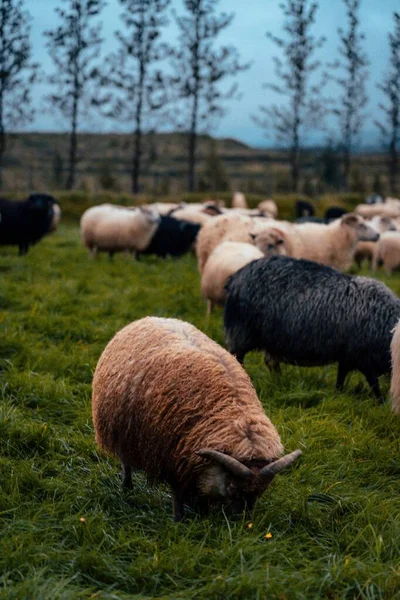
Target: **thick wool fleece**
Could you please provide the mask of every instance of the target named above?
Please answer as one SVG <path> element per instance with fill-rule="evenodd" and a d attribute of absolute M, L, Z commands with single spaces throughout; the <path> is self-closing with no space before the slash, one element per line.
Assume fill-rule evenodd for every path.
<path fill-rule="evenodd" d="M 81 231 L 82 241 L 88 248 L 113 252 L 127 250 L 144 250 L 148 245 L 158 226 L 159 218 L 155 213 L 142 211 L 138 208 L 131 209 L 105 204 L 88 209 L 81 217 Z"/>
<path fill-rule="evenodd" d="M 280 456 L 283 448 L 277 431 L 265 414 L 249 378 L 239 363 L 226 351 L 190 324 L 174 319 L 148 317 L 132 323 L 116 334 L 104 351 L 98 363 L 94 376 L 92 410 L 96 439 L 100 447 L 118 457 L 124 465 L 145 471 L 150 482 L 163 481 L 186 493 L 195 493 L 196 471 L 201 470 L 203 462 L 195 452 L 203 448 L 209 448 L 226 453 L 242 461 L 257 459 L 268 462 Z"/>
<path fill-rule="evenodd" d="M 272 224 L 279 224 L 272 219 L 252 217 L 243 215 L 230 213 L 215 217 L 203 226 L 197 239 L 196 249 L 199 271 L 202 272 L 209 256 L 218 245 L 224 241 L 231 241 L 249 243 L 255 243 L 251 236 L 252 233 L 256 234 Z"/>
<path fill-rule="evenodd" d="M 237 242 L 223 242 L 214 249 L 207 261 L 202 274 L 201 283 L 201 289 L 202 297 L 209 300 L 213 303 L 223 305 L 226 297 L 226 292 L 224 287 L 229 277 L 237 271 L 253 260 L 257 260 L 265 255 L 259 249 L 249 243 Z"/>
<path fill-rule="evenodd" d="M 306 366 L 315 366 L 337 362 L 343 374 L 357 369 L 371 382 L 373 378 L 390 371 L 390 346 L 393 328 L 400 317 L 400 301 L 390 289 L 380 282 L 363 277 L 345 275 L 329 267 L 309 261 L 283 257 L 261 258 L 249 264 L 232 276 L 229 283 L 224 315 L 224 324 L 228 348 L 242 360 L 246 353 L 255 349 L 263 350 L 279 361 Z"/>
<path fill-rule="evenodd" d="M 376 245 L 376 248 L 374 256 L 373 265 L 374 269 L 383 265 L 387 273 L 390 274 L 395 270 L 400 269 L 400 231 L 388 231 L 383 233 Z"/>

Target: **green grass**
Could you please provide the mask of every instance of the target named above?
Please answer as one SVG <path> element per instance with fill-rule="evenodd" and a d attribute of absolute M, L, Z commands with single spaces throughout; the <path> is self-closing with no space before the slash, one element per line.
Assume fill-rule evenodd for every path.
<path fill-rule="evenodd" d="M 275 480 L 270 490 L 256 505 L 251 530 L 244 520 L 228 521 L 220 510 L 203 520 L 193 515 L 181 524 L 173 524 L 170 491 L 164 487 L 149 489 L 142 474 L 135 475 L 133 494 L 121 491 L 118 462 L 100 455 L 94 442 L 90 405 L 92 375 L 100 354 L 117 329 L 147 314 L 178 317 L 193 323 L 215 340 L 223 344 L 222 315 L 217 311 L 208 322 L 199 292 L 199 277 L 193 255 L 177 260 L 145 259 L 137 264 L 122 254 L 111 263 L 105 255 L 91 262 L 80 244 L 77 227 L 64 226 L 54 235 L 45 239 L 24 258 L 18 258 L 16 249 L 0 249 L 0 600 L 89 598 L 94 599 L 268 599 L 400 599 L 400 468 L 399 459 L 400 419 L 392 417 L 389 406 L 377 406 L 361 376 L 353 375 L 342 395 L 334 391 L 335 367 L 305 369 L 286 367 L 281 377 L 268 373 L 259 354 L 248 355 L 246 365 L 267 413 L 278 429 L 287 449 L 303 448 L 304 457 L 296 467 Z M 399 294 L 400 277 L 394 276 L 384 280 Z M 384 390 L 388 393 L 389 380 L 382 380 Z"/>

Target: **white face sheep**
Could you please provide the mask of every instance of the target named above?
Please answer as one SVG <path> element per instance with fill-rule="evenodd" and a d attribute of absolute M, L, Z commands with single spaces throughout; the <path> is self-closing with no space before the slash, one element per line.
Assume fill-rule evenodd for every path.
<path fill-rule="evenodd" d="M 280 458 L 283 448 L 277 431 L 265 413 L 248 376 L 234 357 L 190 324 L 174 319 L 147 317 L 124 327 L 109 343 L 100 358 L 93 378 L 92 412 L 97 442 L 102 449 L 118 457 L 123 465 L 124 485 L 131 486 L 131 470 L 144 470 L 150 483 L 167 482 L 173 490 L 175 521 L 183 518 L 184 503 L 201 512 L 206 512 L 210 503 L 222 502 L 233 512 L 251 510 L 256 500 L 266 489 L 275 475 L 295 461 L 302 453 L 298 450 Z"/>
<path fill-rule="evenodd" d="M 82 216 L 80 224 L 82 240 L 94 256 L 99 251 L 107 251 L 111 257 L 115 252 L 127 250 L 134 253 L 147 247 L 158 226 L 160 219 L 159 214 L 152 209 L 144 207 L 128 208 L 106 204 L 89 208 Z"/>

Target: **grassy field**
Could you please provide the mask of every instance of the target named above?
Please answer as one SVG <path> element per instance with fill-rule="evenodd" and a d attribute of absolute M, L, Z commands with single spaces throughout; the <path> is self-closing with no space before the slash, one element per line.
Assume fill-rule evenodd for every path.
<path fill-rule="evenodd" d="M 92 374 L 104 346 L 121 326 L 146 315 L 175 316 L 191 322 L 218 342 L 223 343 L 222 314 L 217 311 L 208 322 L 199 292 L 199 277 L 194 256 L 164 261 L 150 257 L 136 264 L 121 254 L 111 263 L 105 255 L 91 262 L 80 244 L 77 226 L 68 225 L 44 240 L 24 258 L 18 258 L 16 249 L 0 249 L 0 599 L 55 600 L 78 598 L 103 599 L 321 599 L 400 599 L 400 466 L 399 459 L 400 419 L 392 417 L 388 405 L 378 407 L 361 376 L 353 375 L 342 395 L 334 391 L 335 367 L 305 369 L 286 367 L 281 377 L 266 371 L 260 354 L 248 355 L 245 365 L 268 415 L 277 427 L 288 451 L 301 447 L 305 456 L 292 470 L 276 478 L 269 492 L 257 503 L 250 528 L 245 520 L 228 521 L 221 510 L 202 520 L 194 516 L 179 524 L 173 524 L 170 493 L 166 488 L 149 489 L 142 473 L 134 476 L 134 493 L 121 490 L 117 462 L 99 454 L 94 441 L 90 406 Z M 400 294 L 400 277 L 394 276 L 384 280 Z M 389 382 L 386 378 L 382 388 L 388 393 Z"/>

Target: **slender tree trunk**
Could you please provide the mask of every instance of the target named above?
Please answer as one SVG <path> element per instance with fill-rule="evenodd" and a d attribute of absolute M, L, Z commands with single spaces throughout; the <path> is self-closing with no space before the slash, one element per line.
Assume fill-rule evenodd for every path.
<path fill-rule="evenodd" d="M 194 80 L 193 101 L 190 127 L 188 141 L 188 191 L 191 192 L 195 191 L 196 183 L 195 171 L 196 167 L 197 128 L 199 103 L 200 83 L 200 67 L 199 63 L 200 35 L 200 10 L 197 11 L 195 23 L 195 41 L 193 51 L 193 78 Z"/>
<path fill-rule="evenodd" d="M 398 161 L 398 153 L 396 143 L 396 134 L 395 131 L 391 139 L 390 148 L 390 173 L 389 177 L 391 194 L 395 195 L 397 192 L 397 183 Z"/>
<path fill-rule="evenodd" d="M 343 151 L 343 164 L 344 182 L 346 191 L 349 191 L 349 185 L 351 166 L 351 155 L 349 146 L 346 144 Z"/>
<path fill-rule="evenodd" d="M 295 113 L 293 125 L 292 140 L 292 145 L 290 161 L 291 163 L 291 186 L 292 192 L 296 193 L 298 192 L 300 172 L 300 144 L 299 133 L 300 121 L 299 108 L 300 102 L 296 100 L 295 105 Z"/>
<path fill-rule="evenodd" d="M 74 102 L 72 122 L 72 126 L 70 134 L 69 162 L 67 182 L 66 183 L 66 189 L 71 191 L 74 187 L 76 174 L 77 152 L 77 99 L 75 96 Z"/>
<path fill-rule="evenodd" d="M 0 189 L 3 189 L 4 182 L 3 179 L 4 157 L 5 150 L 6 146 L 6 137 L 4 125 L 3 112 L 3 99 L 1 94 L 0 99 Z"/>
<path fill-rule="evenodd" d="M 141 60 L 140 71 L 140 77 L 138 87 L 138 94 L 139 94 L 135 117 L 136 123 L 136 127 L 134 135 L 134 151 L 132 165 L 132 193 L 136 195 L 139 193 L 139 184 L 142 150 L 142 120 L 143 98 L 143 91 L 145 75 L 143 62 Z"/>
<path fill-rule="evenodd" d="M 195 191 L 196 181 L 195 175 L 196 163 L 197 132 L 197 124 L 198 102 L 198 93 L 196 93 L 194 97 L 193 107 L 192 111 L 191 120 L 191 124 L 189 134 L 189 141 L 188 164 L 188 188 L 189 192 Z"/>

